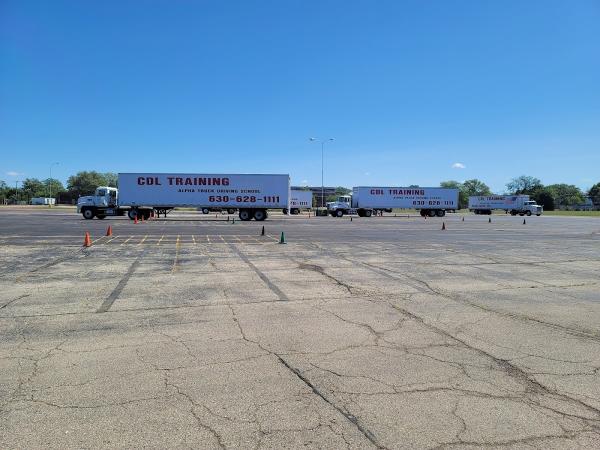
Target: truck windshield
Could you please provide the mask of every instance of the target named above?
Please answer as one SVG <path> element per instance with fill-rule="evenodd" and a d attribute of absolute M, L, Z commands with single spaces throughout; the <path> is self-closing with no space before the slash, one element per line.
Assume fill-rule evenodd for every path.
<path fill-rule="evenodd" d="M 103 189 L 101 189 L 97 191 L 97 196 L 104 196 L 106 195 L 106 191 Z"/>

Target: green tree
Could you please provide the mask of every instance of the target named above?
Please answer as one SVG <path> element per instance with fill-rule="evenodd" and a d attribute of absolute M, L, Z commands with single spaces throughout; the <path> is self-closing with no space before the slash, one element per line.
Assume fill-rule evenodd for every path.
<path fill-rule="evenodd" d="M 515 195 L 519 195 L 523 194 L 527 195 L 531 195 L 537 190 L 544 187 L 540 179 L 530 176 L 523 175 L 518 177 L 514 178 L 506 185 L 508 192 Z"/>
<path fill-rule="evenodd" d="M 591 197 L 592 201 L 596 206 L 600 205 L 600 183 L 597 183 L 591 187 L 588 192 L 588 196 Z"/>
<path fill-rule="evenodd" d="M 582 192 L 578 187 L 574 185 L 563 184 L 555 184 L 546 186 L 547 189 L 553 194 L 555 205 L 560 208 L 561 207 L 566 207 L 583 203 L 585 200 L 584 196 Z"/>
<path fill-rule="evenodd" d="M 555 208 L 554 194 L 551 190 L 545 187 L 543 187 L 538 189 L 532 194 L 531 198 L 537 202 L 538 204 L 542 206 L 545 211 L 553 211 Z"/>
<path fill-rule="evenodd" d="M 446 181 L 442 181 L 439 186 L 443 188 L 454 189 L 459 189 L 459 209 L 463 209 L 468 207 L 468 195 L 465 189 L 463 184 L 457 181 L 453 180 Z"/>
<path fill-rule="evenodd" d="M 28 178 L 23 181 L 21 190 L 23 195 L 22 200 L 29 201 L 33 197 L 42 197 L 46 196 L 46 192 L 44 184 L 39 179 L 35 178 Z"/>
<path fill-rule="evenodd" d="M 111 172 L 107 172 L 101 175 L 105 176 L 104 177 L 106 182 L 106 186 L 114 187 L 118 187 L 118 174 Z"/>
<path fill-rule="evenodd" d="M 468 196 L 487 196 L 492 194 L 490 188 L 483 182 L 477 179 L 470 179 L 472 180 L 467 180 L 462 184 L 464 189 Z"/>
<path fill-rule="evenodd" d="M 335 195 L 338 196 L 343 195 L 347 195 L 351 193 L 352 191 L 353 190 L 340 186 L 339 186 L 335 188 Z"/>
<path fill-rule="evenodd" d="M 60 193 L 66 190 L 64 186 L 60 180 L 53 178 L 51 179 L 49 178 L 45 180 L 44 179 L 43 183 L 45 187 L 45 192 L 46 192 L 44 196 L 49 196 L 56 197 Z"/>
<path fill-rule="evenodd" d="M 70 177 L 67 182 L 67 188 L 72 195 L 76 198 L 80 196 L 93 194 L 95 190 L 98 186 L 108 186 L 108 181 L 104 175 L 95 171 L 82 171 Z"/>

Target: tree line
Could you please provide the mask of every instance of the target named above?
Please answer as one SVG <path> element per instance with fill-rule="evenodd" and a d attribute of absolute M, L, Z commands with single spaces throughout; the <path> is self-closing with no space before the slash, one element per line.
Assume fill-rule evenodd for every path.
<path fill-rule="evenodd" d="M 118 187 L 118 177 L 116 173 L 109 172 L 103 173 L 92 171 L 82 171 L 68 178 L 66 188 L 58 179 L 52 178 L 41 180 L 34 178 L 28 178 L 22 181 L 20 186 L 12 187 L 0 179 L 0 202 L 16 203 L 21 202 L 29 203 L 33 197 L 51 197 L 57 199 L 57 203 L 74 203 L 80 195 L 92 195 L 98 186 L 107 186 Z M 531 176 L 522 175 L 511 180 L 506 186 L 506 194 L 519 195 L 528 195 L 546 210 L 551 210 L 574 206 L 585 202 L 585 196 L 590 197 L 595 206 L 600 207 L 600 182 L 592 186 L 589 191 L 584 192 L 575 185 L 562 184 L 543 185 L 539 179 Z M 462 182 L 451 180 L 441 182 L 439 187 L 450 188 L 455 188 L 459 190 L 459 209 L 468 208 L 468 197 L 492 195 L 490 188 L 482 181 L 477 179 L 472 179 Z M 347 194 L 352 191 L 343 187 L 337 187 L 334 195 L 326 201 L 334 201 L 336 196 Z"/>
<path fill-rule="evenodd" d="M 545 185 L 537 178 L 530 176 L 523 175 L 512 179 L 506 186 L 506 194 L 513 195 L 528 195 L 546 210 L 564 209 L 585 203 L 586 197 L 590 197 L 593 203 L 596 207 L 600 207 L 600 183 L 596 183 L 586 193 L 574 185 L 561 183 L 557 184 Z M 440 183 L 441 187 L 459 189 L 459 209 L 468 208 L 468 196 L 483 196 L 492 195 L 490 188 L 483 182 L 477 179 L 473 179 L 462 182 L 452 180 L 448 181 L 444 181 Z"/>
<path fill-rule="evenodd" d="M 93 194 L 95 190 L 98 186 L 118 186 L 118 178 L 117 174 L 112 172 L 102 173 L 94 171 L 82 171 L 68 178 L 66 188 L 60 180 L 53 178 L 42 180 L 35 178 L 27 178 L 14 186 L 9 185 L 0 179 L 0 202 L 17 203 L 29 203 L 33 197 L 51 197 L 56 199 L 58 203 L 73 203 L 80 196 Z"/>

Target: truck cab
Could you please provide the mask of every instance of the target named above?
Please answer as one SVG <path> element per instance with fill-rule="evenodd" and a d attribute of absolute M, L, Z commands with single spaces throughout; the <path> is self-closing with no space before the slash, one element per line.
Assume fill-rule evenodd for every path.
<path fill-rule="evenodd" d="M 361 217 L 369 217 L 373 214 L 373 210 L 369 208 L 363 208 L 357 209 L 352 206 L 352 195 L 342 195 L 337 197 L 336 201 L 327 203 L 327 209 L 329 214 L 334 217 L 342 217 L 346 214 L 357 214 Z"/>
<path fill-rule="evenodd" d="M 85 219 L 92 219 L 96 217 L 99 219 L 103 219 L 108 215 L 122 215 L 120 210 L 118 207 L 118 189 L 106 186 L 97 187 L 93 196 L 85 196 L 79 197 L 77 204 L 77 212 L 82 214 Z"/>
<path fill-rule="evenodd" d="M 528 201 L 524 202 L 523 207 L 523 213 L 520 213 L 520 215 L 527 214 L 525 215 L 530 216 L 534 213 L 537 217 L 541 215 L 543 211 L 543 207 L 537 204 L 536 201 L 530 200 L 532 201 Z"/>

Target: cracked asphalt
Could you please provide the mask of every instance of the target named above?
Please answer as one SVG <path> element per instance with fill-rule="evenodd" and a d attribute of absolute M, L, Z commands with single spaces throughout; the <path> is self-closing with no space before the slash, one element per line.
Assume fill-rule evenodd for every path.
<path fill-rule="evenodd" d="M 227 221 L 227 216 L 181 213 L 135 226 L 125 218 L 87 221 L 70 212 L 0 210 L 0 448 L 391 448 L 600 448 L 600 219 L 570 217 L 509 217 L 448 216 L 443 219 L 414 217 L 346 218 L 272 217 L 264 223 Z M 84 230 L 92 232 L 93 246 L 81 247 Z M 277 244 L 283 230 L 288 244 Z M 114 236 L 102 236 L 110 224 Z"/>

